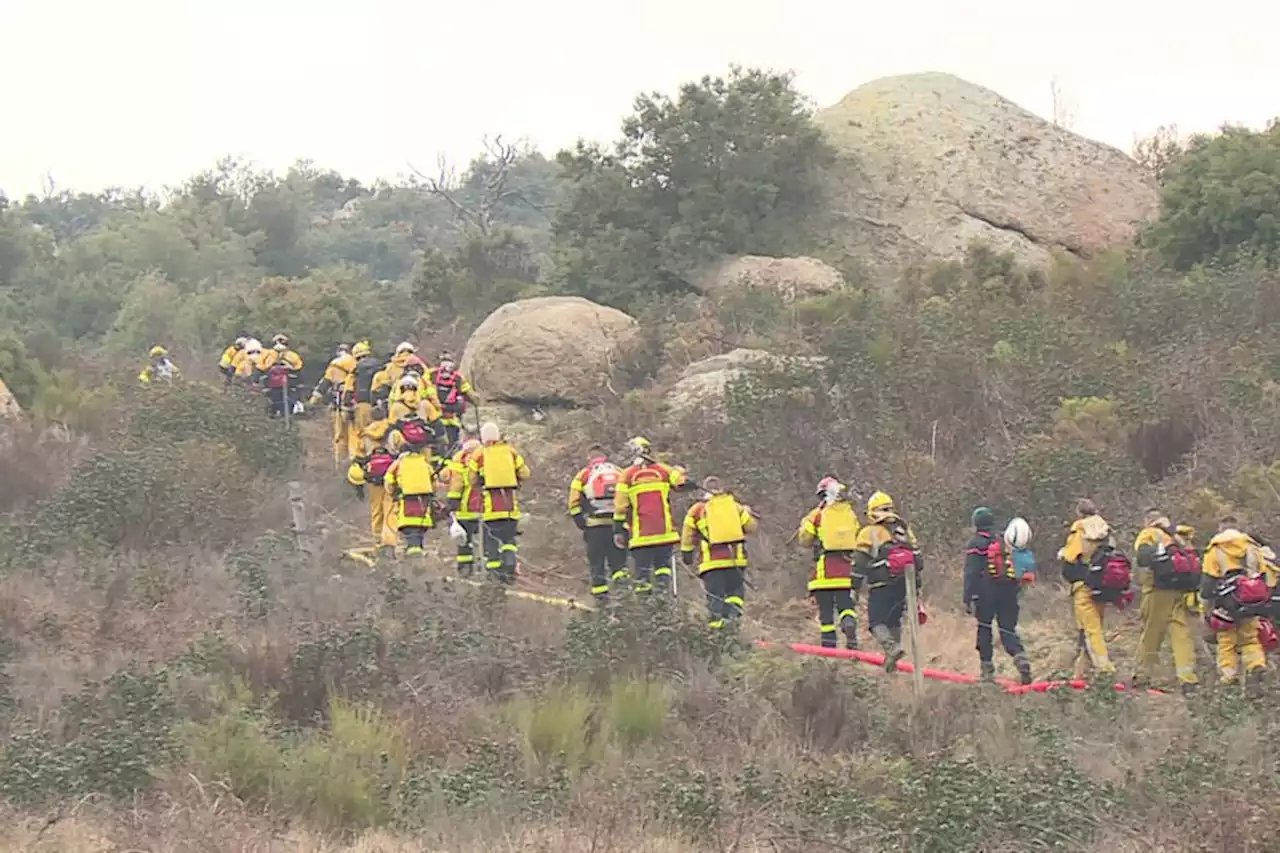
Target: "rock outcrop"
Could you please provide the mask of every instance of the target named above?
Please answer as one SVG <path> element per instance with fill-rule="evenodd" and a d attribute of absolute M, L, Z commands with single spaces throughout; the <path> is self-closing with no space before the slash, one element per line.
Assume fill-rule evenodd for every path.
<path fill-rule="evenodd" d="M 689 365 L 667 391 L 666 400 L 669 412 L 677 416 L 698 412 L 708 417 L 719 418 L 724 415 L 724 405 L 730 383 L 754 371 L 782 370 L 793 364 L 808 367 L 820 367 L 824 360 L 819 358 L 806 358 L 788 359 L 763 350 L 739 348 L 726 353 L 708 358 Z"/>
<path fill-rule="evenodd" d="M 492 312 L 469 337 L 460 365 L 483 398 L 515 403 L 578 406 L 594 406 L 614 395 L 608 390 L 614 355 L 629 343 L 637 328 L 637 322 L 627 314 L 578 297 L 540 297 L 509 302 Z"/>
<path fill-rule="evenodd" d="M 22 416 L 22 410 L 16 399 L 10 391 L 2 379 L 0 379 L 0 419 L 13 419 Z"/>
<path fill-rule="evenodd" d="M 825 294 L 845 287 L 844 279 L 838 271 L 820 260 L 807 257 L 773 257 L 747 255 L 730 257 L 704 270 L 695 276 L 694 285 L 707 296 L 722 297 L 749 290 L 761 290 L 776 293 L 788 302 L 798 298 Z"/>
<path fill-rule="evenodd" d="M 987 89 L 944 73 L 922 73 L 884 78 L 863 85 L 815 117 L 841 154 L 844 166 L 834 193 L 838 208 L 832 228 L 873 277 L 895 279 L 906 265 L 961 258 L 970 242 L 980 238 L 1028 263 L 1043 264 L 1054 249 L 1088 257 L 1110 246 L 1131 241 L 1141 225 L 1158 214 L 1158 190 L 1138 164 L 1119 150 L 1056 126 Z"/>

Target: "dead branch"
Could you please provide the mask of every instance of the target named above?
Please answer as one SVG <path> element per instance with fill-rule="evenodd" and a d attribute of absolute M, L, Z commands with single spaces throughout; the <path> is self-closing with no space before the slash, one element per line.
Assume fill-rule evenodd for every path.
<path fill-rule="evenodd" d="M 483 162 L 488 166 L 478 189 L 478 198 L 469 204 L 459 198 L 460 185 L 456 171 L 442 154 L 438 159 L 437 175 L 433 177 L 424 174 L 410 163 L 411 170 L 424 181 L 424 185 L 429 193 L 442 199 L 451 207 L 456 218 L 465 226 L 473 229 L 483 236 L 492 234 L 496 213 L 502 204 L 517 200 L 527 201 L 519 191 L 508 186 L 511 171 L 524 152 L 524 145 L 504 142 L 500 134 L 491 139 L 487 136 L 482 139 Z"/>

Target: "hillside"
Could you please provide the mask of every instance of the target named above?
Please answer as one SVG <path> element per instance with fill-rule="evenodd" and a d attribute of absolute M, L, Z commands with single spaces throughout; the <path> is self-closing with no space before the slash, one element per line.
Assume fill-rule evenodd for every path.
<path fill-rule="evenodd" d="M 1243 230 L 1269 202 L 1260 174 L 1280 168 L 1275 132 L 1235 132 L 1173 145 L 1158 182 L 1131 159 L 1041 122 L 990 92 L 941 74 L 877 80 L 813 117 L 785 76 L 741 70 L 640 101 L 613 147 L 581 146 L 555 159 L 499 145 L 446 185 L 362 186 L 304 163 L 280 177 L 225 163 L 162 199 L 124 194 L 31 198 L 0 207 L 0 373 L 23 411 L 5 426 L 0 472 L 5 547 L 0 552 L 0 851 L 659 851 L 1163 851 L 1267 850 L 1280 845 L 1274 684 L 1259 701 L 1217 684 L 1202 648 L 1200 694 L 1120 692 L 1104 677 L 1084 689 L 1010 696 L 997 687 L 929 682 L 917 698 L 909 676 L 757 646 L 819 639 L 804 583 L 812 556 L 791 542 L 820 477 L 837 475 L 860 495 L 886 489 L 909 518 L 925 553 L 923 662 L 975 674 L 974 621 L 961 610 L 960 563 L 974 506 L 1029 519 L 1043 575 L 1022 597 L 1022 631 L 1037 679 L 1070 673 L 1077 632 L 1053 559 L 1078 497 L 1094 497 L 1127 548 L 1151 504 L 1195 528 L 1201 546 L 1228 510 L 1259 535 L 1276 536 L 1280 298 L 1270 232 Z M 428 361 L 448 348 L 477 383 L 479 418 L 497 420 L 534 469 L 522 496 L 521 590 L 588 600 L 582 540 L 565 515 L 565 490 L 595 441 L 618 452 L 637 433 L 697 479 L 716 474 L 760 514 L 741 630 L 710 632 L 696 578 L 682 570 L 677 600 L 629 598 L 602 614 L 452 581 L 454 543 L 437 527 L 423 559 L 362 563 L 348 552 L 371 543 L 367 509 L 333 464 L 323 410 L 285 430 L 250 392 L 223 393 L 216 357 L 239 329 L 292 335 L 314 383 L 336 344 L 370 337 L 379 355 L 410 338 Z M 1132 674 L 1141 613 L 1108 611 L 1107 633 L 1121 681 Z M 165 342 L 186 374 L 182 384 L 141 388 L 134 377 L 153 343 Z M 290 482 L 300 484 L 308 530 L 291 532 Z M 1247 210 L 1196 206 L 1225 187 Z"/>

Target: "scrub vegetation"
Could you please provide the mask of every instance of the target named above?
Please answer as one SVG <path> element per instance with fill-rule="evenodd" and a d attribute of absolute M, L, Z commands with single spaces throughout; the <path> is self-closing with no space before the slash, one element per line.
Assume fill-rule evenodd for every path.
<path fill-rule="evenodd" d="M 1162 183 L 1163 213 L 1137 244 L 1032 270 L 978 244 L 962 259 L 870 282 L 824 238 L 824 174 L 838 167 L 788 78 L 737 71 L 638 102 L 618 144 L 545 156 L 497 140 L 457 177 L 366 186 L 303 162 L 280 177 L 229 161 L 162 194 L 58 192 L 0 203 L 0 372 L 26 413 L 4 429 L 0 466 L 0 850 L 77 851 L 740 851 L 1242 851 L 1280 848 L 1280 722 L 1273 683 L 1261 702 L 1218 688 L 1189 699 L 1091 689 L 1027 695 L 930 682 L 917 702 L 908 678 L 755 646 L 754 640 L 812 641 L 818 632 L 802 594 L 810 557 L 787 543 L 820 477 L 832 473 L 863 493 L 884 487 L 907 513 L 926 550 L 924 654 L 929 665 L 973 672 L 972 621 L 960 611 L 960 551 L 973 505 L 1028 518 L 1042 564 L 1049 565 L 1075 498 L 1090 494 L 1127 538 L 1153 502 L 1205 535 L 1228 508 L 1273 542 L 1280 492 L 1280 283 L 1276 270 L 1280 135 L 1236 129 L 1186 142 L 1160 138 L 1139 150 Z M 442 581 L 450 543 L 435 541 L 426 563 L 365 567 L 342 556 L 364 534 L 364 508 L 333 469 L 322 423 L 304 419 L 288 434 L 252 400 L 220 392 L 213 364 L 236 329 L 287 330 L 315 372 L 340 340 L 457 348 L 486 312 L 513 297 L 573 292 L 629 310 L 644 327 L 627 364 L 638 387 L 600 411 L 493 410 L 534 467 L 521 550 L 527 586 L 585 598 L 586 568 L 562 499 L 593 440 L 617 447 L 637 432 L 698 477 L 715 472 L 762 515 L 742 633 L 710 634 L 692 577 L 682 575 L 679 602 L 624 600 L 613 620 Z M 688 283 L 691 266 L 733 252 L 810 254 L 846 273 L 847 290 L 791 302 L 760 291 L 706 298 Z M 724 419 L 662 417 L 663 383 L 691 361 L 741 345 L 802 357 L 732 382 Z M 1038 675 L 1062 674 L 1076 651 L 1065 595 L 1048 570 L 1024 601 L 1024 637 Z M 164 342 L 190 379 L 175 388 L 135 388 L 138 365 L 154 342 Z M 302 483 L 311 532 L 300 552 L 290 530 L 286 483 Z M 1138 617 L 1129 612 L 1110 625 L 1120 672 L 1130 668 Z"/>

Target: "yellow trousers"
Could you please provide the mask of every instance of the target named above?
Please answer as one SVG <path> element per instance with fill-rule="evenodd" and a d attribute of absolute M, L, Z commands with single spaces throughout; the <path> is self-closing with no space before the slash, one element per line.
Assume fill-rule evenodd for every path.
<path fill-rule="evenodd" d="M 367 484 L 366 488 L 369 504 L 371 530 L 376 544 L 394 548 L 398 541 L 398 523 L 395 503 L 389 491 L 380 485 Z"/>
<path fill-rule="evenodd" d="M 1258 619 L 1254 617 L 1239 621 L 1233 629 L 1217 632 L 1217 659 L 1220 682 L 1224 684 L 1236 683 L 1239 675 L 1237 653 L 1242 660 L 1247 673 L 1265 669 L 1266 661 L 1265 653 L 1259 640 Z"/>
<path fill-rule="evenodd" d="M 1088 586 L 1081 582 L 1076 582 L 1072 587 L 1071 595 L 1074 615 L 1079 632 L 1080 651 L 1075 663 L 1075 677 L 1082 680 L 1091 668 L 1101 673 L 1115 673 L 1115 668 L 1109 657 L 1103 627 L 1104 604 L 1095 601 Z"/>
<path fill-rule="evenodd" d="M 340 466 L 350 461 L 350 448 L 351 444 L 349 424 L 345 412 L 340 409 L 331 409 L 333 452 L 335 463 Z"/>
<path fill-rule="evenodd" d="M 373 422 L 373 408 L 371 403 L 356 403 L 354 410 L 354 422 L 348 424 L 348 449 L 349 457 L 353 458 L 360 455 L 361 445 L 361 431 Z"/>
<path fill-rule="evenodd" d="M 1188 616 L 1186 593 L 1175 590 L 1155 589 L 1144 584 L 1140 613 L 1142 624 L 1135 678 L 1139 680 L 1150 678 L 1159 665 L 1160 650 L 1166 635 L 1169 639 L 1177 680 L 1185 685 L 1199 683 L 1196 668 L 1196 647 Z"/>

